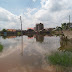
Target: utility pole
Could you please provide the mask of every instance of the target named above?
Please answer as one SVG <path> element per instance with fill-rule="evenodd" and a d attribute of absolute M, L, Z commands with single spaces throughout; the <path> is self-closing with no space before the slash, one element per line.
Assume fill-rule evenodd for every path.
<path fill-rule="evenodd" d="M 69 24 L 70 22 L 70 14 L 69 16 Z"/>
<path fill-rule="evenodd" d="M 20 16 L 21 28 L 21 34 L 22 38 L 21 36 L 22 40 L 21 45 L 22 43 L 21 47 L 22 46 L 21 50 L 21 54 L 23 57 L 23 38 L 22 27 L 22 21 L 21 16 Z"/>
<path fill-rule="evenodd" d="M 21 28 L 21 35 L 23 35 L 22 32 L 22 21 L 21 16 L 20 16 Z"/>

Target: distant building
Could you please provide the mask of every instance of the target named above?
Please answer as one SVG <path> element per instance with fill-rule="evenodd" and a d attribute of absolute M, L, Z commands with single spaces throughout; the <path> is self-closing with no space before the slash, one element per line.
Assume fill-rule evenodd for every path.
<path fill-rule="evenodd" d="M 17 32 L 16 31 L 15 29 L 7 29 L 7 31 L 13 32 Z"/>
<path fill-rule="evenodd" d="M 44 25 L 41 23 L 37 24 L 36 25 L 36 31 L 39 31 L 44 29 Z"/>
<path fill-rule="evenodd" d="M 34 31 L 36 31 L 36 27 L 34 27 Z"/>

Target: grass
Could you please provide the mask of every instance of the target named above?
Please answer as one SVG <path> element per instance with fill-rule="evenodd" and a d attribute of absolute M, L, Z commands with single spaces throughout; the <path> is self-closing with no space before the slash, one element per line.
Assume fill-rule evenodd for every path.
<path fill-rule="evenodd" d="M 65 52 L 67 53 L 61 52 L 58 53 L 58 52 L 55 53 L 51 54 L 53 55 L 48 56 L 47 54 L 46 59 L 46 60 L 50 62 L 51 64 L 55 65 L 66 66 L 67 67 L 72 66 L 72 53 L 70 52 Z"/>
<path fill-rule="evenodd" d="M 18 37 L 20 34 L 21 36 L 21 32 L 17 32 Z"/>
<path fill-rule="evenodd" d="M 0 51 L 1 53 L 3 49 L 3 45 L 0 44 Z"/>

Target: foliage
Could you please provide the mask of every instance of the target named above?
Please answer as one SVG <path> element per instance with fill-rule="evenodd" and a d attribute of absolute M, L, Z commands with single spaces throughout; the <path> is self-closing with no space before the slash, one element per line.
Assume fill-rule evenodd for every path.
<path fill-rule="evenodd" d="M 61 27 L 62 27 L 63 30 L 66 30 L 67 28 L 67 24 L 65 23 L 63 23 Z"/>
<path fill-rule="evenodd" d="M 72 32 L 72 27 L 71 30 Z"/>
<path fill-rule="evenodd" d="M 1 53 L 3 49 L 3 45 L 0 44 L 0 51 Z"/>
<path fill-rule="evenodd" d="M 50 62 L 51 64 L 56 65 L 64 66 L 69 67 L 67 66 L 72 66 L 72 53 L 70 52 L 65 52 L 67 53 L 61 52 L 58 53 L 58 52 L 55 53 L 49 56 L 46 56 L 46 60 Z"/>
<path fill-rule="evenodd" d="M 56 29 L 57 31 L 61 31 L 62 29 L 62 28 L 57 26 Z"/>
<path fill-rule="evenodd" d="M 2 36 L 3 39 L 6 39 L 8 37 L 6 36 Z"/>
<path fill-rule="evenodd" d="M 5 29 L 3 29 L 2 32 L 7 32 L 7 30 Z"/>
<path fill-rule="evenodd" d="M 72 23 L 63 23 L 61 26 L 63 30 L 71 30 L 71 27 Z"/>
<path fill-rule="evenodd" d="M 17 35 L 21 35 L 21 32 L 17 32 Z"/>
<path fill-rule="evenodd" d="M 65 39 L 61 39 L 60 43 L 60 47 L 58 49 L 59 51 L 66 52 L 72 52 L 72 42 L 70 40 L 63 38 Z"/>

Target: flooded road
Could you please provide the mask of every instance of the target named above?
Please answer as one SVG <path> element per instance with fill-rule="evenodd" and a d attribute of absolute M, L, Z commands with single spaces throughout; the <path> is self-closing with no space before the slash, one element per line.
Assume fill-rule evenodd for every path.
<path fill-rule="evenodd" d="M 24 36 L 18 37 L 12 36 L 4 38 L 6 37 L 0 37 L 0 48 L 3 48 L 1 49 L 0 50 L 0 72 L 67 72 L 65 71 L 70 72 L 71 70 L 72 72 L 71 67 L 68 67 L 67 71 L 64 67 L 64 69 L 62 69 L 62 66 L 52 64 L 48 63 L 46 59 L 46 55 L 49 56 L 54 53 L 57 52 L 63 52 L 68 51 L 68 52 L 72 50 L 72 47 L 71 42 L 67 42 L 67 44 L 61 40 L 59 36 L 55 37 L 57 36 L 45 36 L 39 35 L 35 35 L 32 37 Z M 70 47 L 70 48 L 67 47 L 71 46 Z"/>

